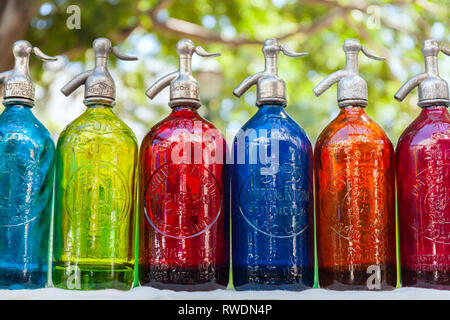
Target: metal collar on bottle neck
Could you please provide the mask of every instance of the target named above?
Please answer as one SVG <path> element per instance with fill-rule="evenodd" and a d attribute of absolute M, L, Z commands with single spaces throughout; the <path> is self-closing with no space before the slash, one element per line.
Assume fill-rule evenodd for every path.
<path fill-rule="evenodd" d="M 69 95 L 79 87 L 84 84 L 85 86 L 85 103 L 87 104 L 92 102 L 101 101 L 106 103 L 113 104 L 115 100 L 115 84 L 113 79 L 109 72 L 107 65 L 109 53 L 114 54 L 119 59 L 129 61 L 138 59 L 124 54 L 119 51 L 118 47 L 112 47 L 111 41 L 106 38 L 99 38 L 93 41 L 93 47 L 95 54 L 95 68 L 92 70 L 88 70 L 81 73 L 76 76 L 64 86 L 61 90 L 65 97 Z"/>
<path fill-rule="evenodd" d="M 166 87 L 170 85 L 170 97 L 169 106 L 172 107 L 187 105 L 185 106 L 193 106 L 197 108 L 200 106 L 199 91 L 199 84 L 192 75 L 192 71 L 191 67 L 193 54 L 195 53 L 203 57 L 213 57 L 220 56 L 220 53 L 209 53 L 199 46 L 195 46 L 191 40 L 187 39 L 182 39 L 177 44 L 176 50 L 179 57 L 179 70 L 166 75 L 158 80 L 146 91 L 146 94 L 151 100 Z"/>
<path fill-rule="evenodd" d="M 14 69 L 0 73 L 0 84 L 3 84 L 3 91 L 4 103 L 15 102 L 23 102 L 33 106 L 34 104 L 35 92 L 34 85 L 29 73 L 29 58 L 32 53 L 41 60 L 46 61 L 56 61 L 57 58 L 45 55 L 40 49 L 31 45 L 28 41 L 21 40 L 14 43 L 13 48 L 13 52 L 15 59 L 15 64 Z"/>
<path fill-rule="evenodd" d="M 278 75 L 278 55 L 281 50 L 286 56 L 293 57 L 299 57 L 306 56 L 308 53 L 297 53 L 290 50 L 284 45 L 279 45 L 277 39 L 266 39 L 262 48 L 265 61 L 265 70 L 254 75 L 248 77 L 238 85 L 233 92 L 236 97 L 240 97 L 251 87 L 256 84 L 257 97 L 256 104 L 257 106 L 271 103 L 286 106 L 286 88 L 285 83 Z"/>
<path fill-rule="evenodd" d="M 368 92 L 367 83 L 363 78 L 359 76 L 358 63 L 358 55 L 361 50 L 367 57 L 377 60 L 385 60 L 385 58 L 376 56 L 363 45 L 361 45 L 359 39 L 346 39 L 344 42 L 343 49 L 346 56 L 346 68 L 343 70 L 339 70 L 329 75 L 316 86 L 313 90 L 316 96 L 320 95 L 338 81 L 337 98 L 339 107 L 342 107 L 352 105 L 367 106 L 368 102 Z"/>
<path fill-rule="evenodd" d="M 438 55 L 441 50 L 445 55 L 450 55 L 450 48 L 443 44 L 439 44 L 437 40 L 430 39 L 424 41 L 422 51 L 425 61 L 425 72 L 415 76 L 407 81 L 398 91 L 394 96 L 398 101 L 402 101 L 409 93 L 413 89 L 418 86 L 418 91 L 419 99 L 418 106 L 423 107 L 441 105 L 449 105 L 449 90 L 447 82 L 439 76 L 438 65 Z"/>

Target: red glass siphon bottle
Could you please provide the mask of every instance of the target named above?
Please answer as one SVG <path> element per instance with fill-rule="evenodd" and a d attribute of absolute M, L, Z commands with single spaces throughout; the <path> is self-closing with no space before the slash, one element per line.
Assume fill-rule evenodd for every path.
<path fill-rule="evenodd" d="M 146 94 L 152 99 L 164 88 L 170 85 L 170 100 L 171 114 L 153 127 L 144 139 L 140 150 L 140 191 L 139 250 L 139 284 L 162 289 L 183 290 L 193 291 L 223 288 L 227 285 L 229 276 L 229 215 L 225 209 L 224 192 L 224 177 L 226 150 L 226 143 L 222 134 L 210 123 L 202 118 L 196 111 L 200 107 L 199 96 L 199 85 L 191 74 L 191 61 L 193 53 L 206 57 L 219 56 L 207 52 L 199 46 L 195 47 L 192 41 L 185 39 L 178 41 L 177 50 L 179 57 L 179 71 L 171 73 L 154 83 Z"/>
<path fill-rule="evenodd" d="M 419 98 L 418 104 L 422 109 L 419 115 L 407 128 L 400 137 L 397 147 L 397 181 L 401 271 L 403 286 L 426 287 L 440 289 L 450 289 L 450 130 L 450 115 L 447 109 L 449 102 L 449 91 L 447 82 L 439 76 L 438 67 L 438 53 L 441 51 L 450 56 L 450 49 L 434 40 L 424 40 L 422 51 L 425 61 L 426 72 L 414 77 L 404 84 L 395 95 L 396 100 L 402 101 L 411 90 L 418 86 Z"/>
<path fill-rule="evenodd" d="M 314 93 L 318 96 L 338 81 L 338 104 L 341 112 L 323 131 L 317 140 L 314 153 L 315 172 L 317 244 L 319 283 L 322 288 L 341 290 L 383 290 L 396 288 L 396 245 L 395 222 L 395 183 L 394 152 L 392 144 L 382 129 L 368 117 L 364 109 L 368 102 L 367 82 L 358 75 L 358 55 L 361 50 L 367 57 L 379 60 L 384 59 L 374 55 L 356 39 L 346 39 L 343 48 L 346 55 L 346 68 L 330 75 L 314 88 Z"/>

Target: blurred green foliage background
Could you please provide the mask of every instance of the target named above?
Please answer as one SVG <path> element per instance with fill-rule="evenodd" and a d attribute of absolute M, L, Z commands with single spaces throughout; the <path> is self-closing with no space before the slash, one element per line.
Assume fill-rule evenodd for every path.
<path fill-rule="evenodd" d="M 371 50 L 387 58 L 385 62 L 374 61 L 360 54 L 360 73 L 369 83 L 369 97 L 368 114 L 387 131 L 394 144 L 403 130 L 419 113 L 416 90 L 401 104 L 392 97 L 405 80 L 424 70 L 423 58 L 420 51 L 422 41 L 428 37 L 449 42 L 450 0 L 431 1 L 423 0 L 408 1 L 362 0 L 167 0 L 1 0 L 0 5 L 0 72 L 13 66 L 11 47 L 15 40 L 26 39 L 46 53 L 61 56 L 60 62 L 43 64 L 33 57 L 30 61 L 32 76 L 37 85 L 37 106 L 34 111 L 56 138 L 59 132 L 83 110 L 83 90 L 79 89 L 73 97 L 65 98 L 59 89 L 76 74 L 93 66 L 92 41 L 98 37 L 108 37 L 126 53 L 138 56 L 139 62 L 122 62 L 111 56 L 110 68 L 117 85 L 117 113 L 133 129 L 140 140 L 152 126 L 170 112 L 167 90 L 153 102 L 145 96 L 146 89 L 160 76 L 177 69 L 176 44 L 180 38 L 189 38 L 210 52 L 222 52 L 222 57 L 212 59 L 194 58 L 194 75 L 199 80 L 204 108 L 199 111 L 221 130 L 240 128 L 256 111 L 254 88 L 238 100 L 231 92 L 247 76 L 263 70 L 264 66 L 261 45 L 265 38 L 277 38 L 295 51 L 310 52 L 307 57 L 295 59 L 279 55 L 279 74 L 286 81 L 288 96 L 288 112 L 305 129 L 313 143 L 326 125 L 338 112 L 335 87 L 317 99 L 312 92 L 313 87 L 328 74 L 344 67 L 344 54 L 341 48 L 345 38 L 357 38 Z M 68 29 L 67 22 L 72 13 L 66 11 L 72 4 L 80 8 L 80 29 Z M 440 54 L 440 74 L 447 80 L 450 73 L 450 59 Z"/>

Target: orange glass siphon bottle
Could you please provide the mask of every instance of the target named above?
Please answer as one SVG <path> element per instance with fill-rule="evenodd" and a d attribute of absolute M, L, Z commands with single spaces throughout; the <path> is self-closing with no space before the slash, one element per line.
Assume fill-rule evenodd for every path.
<path fill-rule="evenodd" d="M 339 114 L 320 134 L 315 147 L 315 160 L 316 215 L 319 281 L 320 286 L 327 289 L 344 290 L 379 290 L 394 289 L 396 284 L 396 245 L 395 222 L 395 158 L 392 144 L 382 129 L 368 117 L 364 109 L 368 102 L 367 82 L 358 75 L 358 55 L 360 50 L 368 57 L 379 60 L 383 59 L 374 55 L 356 39 L 346 39 L 343 48 L 346 55 L 346 68 L 330 75 L 314 88 L 315 95 L 320 95 L 332 85 L 338 81 L 338 104 L 341 109 Z"/>

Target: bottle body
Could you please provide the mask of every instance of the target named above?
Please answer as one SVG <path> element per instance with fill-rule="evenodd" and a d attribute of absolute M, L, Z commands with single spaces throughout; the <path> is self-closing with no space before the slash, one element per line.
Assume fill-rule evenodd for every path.
<path fill-rule="evenodd" d="M 404 132 L 400 138 L 397 147 L 397 180 L 401 267 L 402 285 L 446 289 L 450 289 L 450 207 L 449 203 L 450 191 L 450 114 L 445 106 L 424 107 L 418 117 Z"/>
<path fill-rule="evenodd" d="M 228 227 L 229 217 L 225 208 L 223 174 L 224 176 L 226 144 L 222 135 L 213 125 L 201 118 L 193 107 L 174 107 L 169 116 L 153 127 L 142 143 L 140 154 L 140 199 L 139 240 L 139 276 L 140 284 L 163 289 L 184 290 L 209 290 L 226 287 L 228 281 L 229 263 Z"/>
<path fill-rule="evenodd" d="M 367 115 L 362 107 L 342 107 L 338 116 L 326 127 L 317 140 L 315 152 L 316 218 L 319 278 L 320 287 L 339 290 L 392 289 L 396 287 L 396 243 L 395 220 L 395 169 L 393 146 L 384 132 Z"/>
<path fill-rule="evenodd" d="M 300 290 L 312 287 L 314 280 L 313 233 L 313 186 L 312 181 L 313 169 L 311 144 L 305 133 L 293 119 L 289 117 L 282 105 L 262 105 L 253 117 L 244 125 L 235 138 L 233 148 L 233 162 L 230 166 L 232 205 L 232 225 L 233 279 L 235 290 L 273 290 L 277 289 Z"/>
<path fill-rule="evenodd" d="M 126 290 L 131 288 L 134 280 L 134 255 L 136 172 L 138 152 L 136 139 L 133 133 L 112 111 L 108 104 L 92 104 L 80 117 L 75 120 L 62 132 L 58 141 L 56 160 L 53 260 L 52 278 L 54 286 L 66 289 L 79 289 L 83 290 L 113 288 Z"/>
<path fill-rule="evenodd" d="M 25 104 L 19 103 L 5 105 L 6 109 L 0 116 L 0 154 L 1 158 L 0 169 L 0 288 L 21 289 L 43 288 L 47 282 L 48 260 L 48 245 L 52 206 L 53 182 L 54 144 L 47 129 L 35 118 L 31 111 L 31 107 Z"/>

